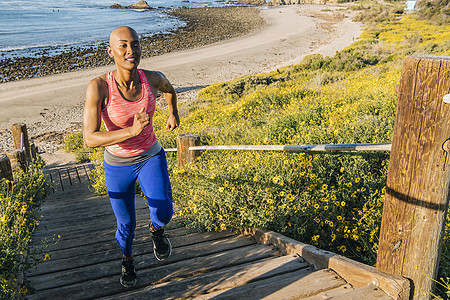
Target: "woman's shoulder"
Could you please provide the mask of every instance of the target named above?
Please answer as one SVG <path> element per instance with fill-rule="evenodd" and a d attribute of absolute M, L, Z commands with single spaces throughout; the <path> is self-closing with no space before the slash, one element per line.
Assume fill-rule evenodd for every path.
<path fill-rule="evenodd" d="M 142 70 L 150 84 L 157 85 L 161 82 L 163 78 L 165 78 L 164 74 L 158 71 Z"/>

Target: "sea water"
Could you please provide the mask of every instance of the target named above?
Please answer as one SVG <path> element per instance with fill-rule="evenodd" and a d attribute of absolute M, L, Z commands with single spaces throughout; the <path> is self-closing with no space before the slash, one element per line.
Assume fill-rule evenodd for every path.
<path fill-rule="evenodd" d="M 139 2 L 132 0 L 28 0 L 0 0 L 0 59 L 11 58 L 23 56 L 34 56 L 51 51 L 55 53 L 63 51 L 69 47 L 81 47 L 107 41 L 110 33 L 116 27 L 126 25 L 132 27 L 141 35 L 149 35 L 167 32 L 185 24 L 166 13 L 168 9 L 184 6 L 189 7 L 220 6 L 227 5 L 223 2 L 214 0 L 147 0 L 147 3 L 155 10 L 112 9 L 108 7 L 116 2 L 124 6 Z"/>

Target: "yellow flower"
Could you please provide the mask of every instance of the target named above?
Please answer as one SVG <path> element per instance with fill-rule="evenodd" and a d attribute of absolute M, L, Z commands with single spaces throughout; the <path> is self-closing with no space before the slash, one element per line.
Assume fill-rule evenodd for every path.
<path fill-rule="evenodd" d="M 337 216 L 337 220 L 342 221 L 343 219 L 343 217 L 339 215 Z"/>
<path fill-rule="evenodd" d="M 323 184 L 322 186 L 322 190 L 327 190 L 328 186 L 327 184 Z"/>
<path fill-rule="evenodd" d="M 344 167 L 341 167 L 340 172 L 343 173 L 344 171 Z"/>
<path fill-rule="evenodd" d="M 219 192 L 223 192 L 224 190 L 224 188 L 223 187 L 219 187 Z"/>
<path fill-rule="evenodd" d="M 220 229 L 223 230 L 227 229 L 226 228 L 226 225 L 223 223 L 220 224 Z"/>
<path fill-rule="evenodd" d="M 281 179 L 280 176 L 276 176 L 272 178 L 273 183 L 278 184 L 278 183 L 280 180 Z"/>
<path fill-rule="evenodd" d="M 285 196 L 285 192 L 283 191 L 281 191 L 279 195 L 282 197 Z"/>
<path fill-rule="evenodd" d="M 268 204 L 272 204 L 273 203 L 273 199 L 268 199 L 266 200 Z"/>
<path fill-rule="evenodd" d="M 314 204 L 314 208 L 317 209 L 320 207 L 319 204 L 315 203 L 317 204 Z"/>
<path fill-rule="evenodd" d="M 346 202 L 344 201 L 343 202 L 342 200 L 341 205 L 343 208 L 346 204 Z"/>
<path fill-rule="evenodd" d="M 332 234 L 331 236 L 332 240 L 332 243 L 336 238 L 336 234 Z"/>
<path fill-rule="evenodd" d="M 228 180 L 227 182 L 226 180 L 224 183 L 224 186 L 228 186 L 229 184 Z"/>
<path fill-rule="evenodd" d="M 345 245 L 342 245 L 337 248 L 344 253 L 345 251 L 346 253 L 346 249 L 347 250 Z"/>
<path fill-rule="evenodd" d="M 287 199 L 291 201 L 294 199 L 293 195 L 289 193 L 287 196 Z"/>
<path fill-rule="evenodd" d="M 351 187 L 352 185 L 351 181 L 350 183 L 349 181 L 347 184 L 348 187 Z"/>
<path fill-rule="evenodd" d="M 324 210 L 328 210 L 328 206 L 324 206 Z"/>
<path fill-rule="evenodd" d="M 290 228 L 292 226 L 290 222 L 287 223 Z"/>
<path fill-rule="evenodd" d="M 49 254 L 46 253 L 43 259 L 45 262 L 47 259 L 51 259 L 50 258 Z"/>
<path fill-rule="evenodd" d="M 334 226 L 334 223 L 331 221 L 329 221 L 329 226 L 332 227 Z"/>

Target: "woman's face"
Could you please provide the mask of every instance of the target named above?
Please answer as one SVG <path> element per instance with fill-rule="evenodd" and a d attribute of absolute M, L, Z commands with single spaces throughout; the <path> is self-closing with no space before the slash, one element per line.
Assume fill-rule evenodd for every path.
<path fill-rule="evenodd" d="M 135 69 L 139 64 L 142 50 L 141 49 L 138 34 L 132 29 L 128 27 L 119 27 L 112 32 L 110 38 L 110 44 L 107 49 L 110 56 L 113 57 L 117 67 L 129 70 Z"/>

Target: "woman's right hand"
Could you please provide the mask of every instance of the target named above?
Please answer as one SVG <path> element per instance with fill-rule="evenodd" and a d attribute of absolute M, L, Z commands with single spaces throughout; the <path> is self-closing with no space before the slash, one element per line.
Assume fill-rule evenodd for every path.
<path fill-rule="evenodd" d="M 138 113 L 134 115 L 134 119 L 132 127 L 130 128 L 132 135 L 133 136 L 137 136 L 142 132 L 145 127 L 145 126 L 149 124 L 149 116 L 145 111 L 144 106 Z"/>

